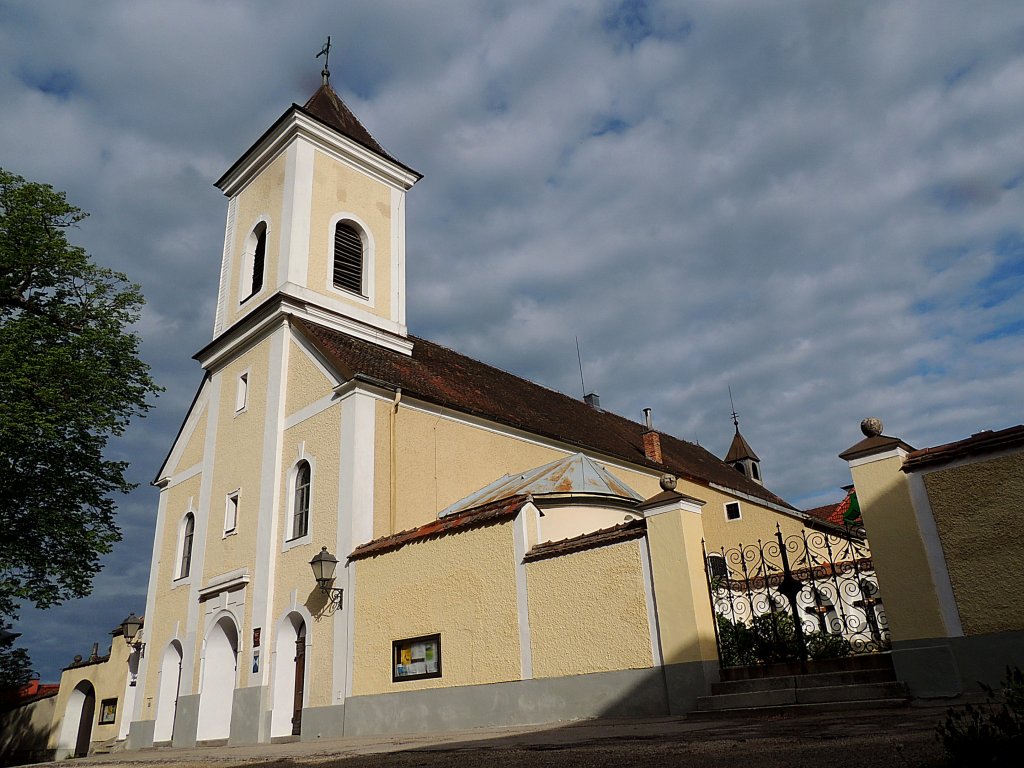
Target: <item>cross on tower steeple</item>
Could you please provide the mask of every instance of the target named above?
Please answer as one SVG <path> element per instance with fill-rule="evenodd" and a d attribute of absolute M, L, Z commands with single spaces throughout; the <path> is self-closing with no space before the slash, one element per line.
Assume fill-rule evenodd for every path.
<path fill-rule="evenodd" d="M 321 73 L 323 80 L 323 85 L 328 85 L 330 75 L 329 66 L 329 56 L 331 45 L 331 38 L 329 35 L 320 52 L 314 57 L 318 59 L 321 55 L 325 57 L 325 62 L 324 67 Z"/>

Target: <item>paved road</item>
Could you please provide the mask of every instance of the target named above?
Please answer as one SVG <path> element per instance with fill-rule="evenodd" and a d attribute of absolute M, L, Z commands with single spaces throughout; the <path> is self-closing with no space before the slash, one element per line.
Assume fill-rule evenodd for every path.
<path fill-rule="evenodd" d="M 931 768 L 943 765 L 943 752 L 935 737 L 935 725 L 944 717 L 945 708 L 937 706 L 736 720 L 698 720 L 683 718 L 589 721 L 549 726 L 474 730 L 453 733 L 371 737 L 324 742 L 274 744 L 255 747 L 213 747 L 182 750 L 161 749 L 119 753 L 74 761 L 76 766 L 109 766 L 119 768 L 197 768 L 201 766 L 260 768 L 287 768 L 303 766 L 337 766 L 341 768 L 429 768 L 556 766 L 644 768 L 648 766 L 685 766 L 689 768 L 721 768 L 724 762 L 740 761 L 751 768 L 829 765 L 845 768 Z"/>

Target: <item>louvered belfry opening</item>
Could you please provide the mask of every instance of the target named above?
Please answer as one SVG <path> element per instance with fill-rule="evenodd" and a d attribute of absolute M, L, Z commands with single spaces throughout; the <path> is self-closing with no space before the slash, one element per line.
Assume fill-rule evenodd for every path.
<path fill-rule="evenodd" d="M 357 230 L 347 223 L 340 222 L 335 226 L 334 245 L 333 284 L 337 288 L 363 295 L 362 275 L 363 269 L 363 247 L 362 240 Z"/>

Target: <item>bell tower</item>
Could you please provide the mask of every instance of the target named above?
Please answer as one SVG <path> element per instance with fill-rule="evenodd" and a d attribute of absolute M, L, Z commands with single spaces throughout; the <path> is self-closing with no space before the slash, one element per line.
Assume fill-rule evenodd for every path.
<path fill-rule="evenodd" d="M 733 405 L 732 418 L 735 429 L 735 433 L 729 449 L 724 459 L 725 463 L 730 465 L 742 474 L 759 484 L 763 485 L 759 458 L 739 431 L 738 422 L 738 416 Z M 732 396 L 730 391 L 730 402 L 732 405 Z"/>
<path fill-rule="evenodd" d="M 321 86 L 304 105 L 293 104 L 215 184 L 229 199 L 214 334 L 215 340 L 273 302 L 293 315 L 314 318 L 317 323 L 407 353 L 411 347 L 407 340 L 405 280 L 405 194 L 422 176 L 390 155 L 360 122 L 331 87 L 326 67 Z"/>

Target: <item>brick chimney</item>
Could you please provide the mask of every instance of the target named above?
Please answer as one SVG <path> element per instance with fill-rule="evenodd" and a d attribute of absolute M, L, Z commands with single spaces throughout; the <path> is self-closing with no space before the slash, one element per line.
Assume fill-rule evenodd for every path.
<path fill-rule="evenodd" d="M 659 464 L 663 462 L 660 440 L 660 435 L 653 428 L 650 407 L 643 410 L 645 420 L 646 430 L 642 435 L 645 457 L 649 460 Z"/>

